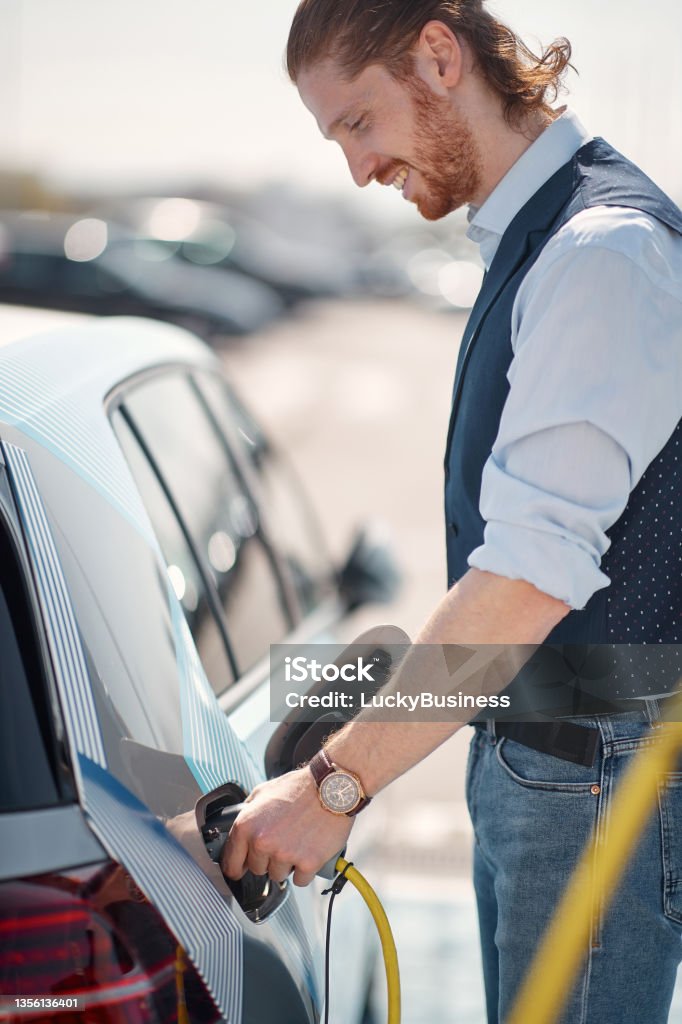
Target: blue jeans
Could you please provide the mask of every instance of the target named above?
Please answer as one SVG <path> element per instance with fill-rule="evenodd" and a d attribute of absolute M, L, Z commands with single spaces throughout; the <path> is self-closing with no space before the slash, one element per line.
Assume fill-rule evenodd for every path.
<path fill-rule="evenodd" d="M 506 738 L 498 738 L 483 729 L 474 730 L 467 771 L 467 800 L 475 832 L 474 881 L 478 906 L 488 1024 L 503 1024 L 512 1007 L 520 983 L 582 851 L 594 830 L 604 836 L 612 794 L 635 751 L 651 740 L 657 721 L 657 702 L 649 702 L 648 710 L 592 719 L 573 719 L 576 723 L 600 728 L 602 743 L 594 765 L 591 769 L 535 751 Z M 560 1024 L 666 1024 L 678 966 L 682 958 L 682 770 L 660 781 L 659 803 L 609 909 L 594 916 L 590 942 L 575 986 Z"/>

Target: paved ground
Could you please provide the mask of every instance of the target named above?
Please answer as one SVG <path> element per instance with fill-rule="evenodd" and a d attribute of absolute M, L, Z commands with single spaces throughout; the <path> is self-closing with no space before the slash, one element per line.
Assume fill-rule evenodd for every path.
<path fill-rule="evenodd" d="M 267 334 L 225 354 L 225 362 L 243 395 L 272 435 L 291 455 L 324 522 L 333 552 L 339 560 L 349 547 L 353 525 L 371 518 L 385 521 L 406 577 L 402 597 L 390 609 L 371 609 L 357 617 L 348 638 L 381 621 L 399 625 L 413 637 L 445 588 L 441 500 L 442 460 L 454 366 L 465 318 L 456 314 L 436 314 L 397 302 L 344 302 L 309 307 L 301 318 L 278 325 Z M 367 872 L 385 894 L 403 971 L 403 1024 L 481 1024 L 485 1021 L 473 897 L 469 879 L 471 834 L 463 797 L 463 777 L 469 730 L 465 729 L 378 798 L 385 813 L 379 865 Z M 682 989 L 680 985 L 670 1021 L 682 1020 Z M 380 986 L 376 996 L 380 1022 L 383 992 Z"/>

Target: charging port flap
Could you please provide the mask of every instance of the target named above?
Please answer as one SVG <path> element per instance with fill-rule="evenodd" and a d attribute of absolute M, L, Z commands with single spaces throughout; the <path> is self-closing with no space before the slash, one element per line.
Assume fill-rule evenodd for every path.
<path fill-rule="evenodd" d="M 342 727 L 352 716 L 351 712 L 320 710 L 320 716 L 310 721 L 310 709 L 293 708 L 291 713 L 275 730 L 265 750 L 264 763 L 267 776 L 271 778 L 284 774 L 307 762 L 320 748 L 327 737 Z M 406 633 L 396 627 L 387 625 L 373 628 L 365 632 L 344 649 L 334 663 L 340 669 L 346 665 L 356 665 L 360 658 L 374 663 L 374 692 L 386 684 L 397 665 L 398 658 L 405 654 L 411 642 Z M 307 693 L 322 696 L 340 687 L 338 683 L 322 681 L 314 683 Z"/>

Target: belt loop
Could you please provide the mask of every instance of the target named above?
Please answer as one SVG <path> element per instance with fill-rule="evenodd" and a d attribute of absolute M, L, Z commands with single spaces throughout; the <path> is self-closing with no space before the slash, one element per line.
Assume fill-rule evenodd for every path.
<path fill-rule="evenodd" d="M 645 712 L 649 723 L 652 727 L 660 721 L 661 713 L 659 703 L 657 699 L 651 699 L 645 698 L 644 702 L 645 706 Z"/>
<path fill-rule="evenodd" d="M 487 733 L 490 740 L 493 744 L 495 744 L 497 737 L 496 738 L 495 721 L 493 718 L 488 718 L 486 722 Z"/>

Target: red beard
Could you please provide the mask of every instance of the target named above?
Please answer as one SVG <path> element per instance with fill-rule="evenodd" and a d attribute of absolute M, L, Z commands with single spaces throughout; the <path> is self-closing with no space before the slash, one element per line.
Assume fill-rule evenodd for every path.
<path fill-rule="evenodd" d="M 419 154 L 419 167 L 415 166 L 424 182 L 424 187 L 413 197 L 419 211 L 426 220 L 438 220 L 464 204 L 472 201 L 479 189 L 480 177 L 480 158 L 477 146 L 468 122 L 454 111 L 446 99 L 436 96 L 418 76 L 411 74 L 407 84 L 412 96 L 416 119 L 414 152 Z"/>

